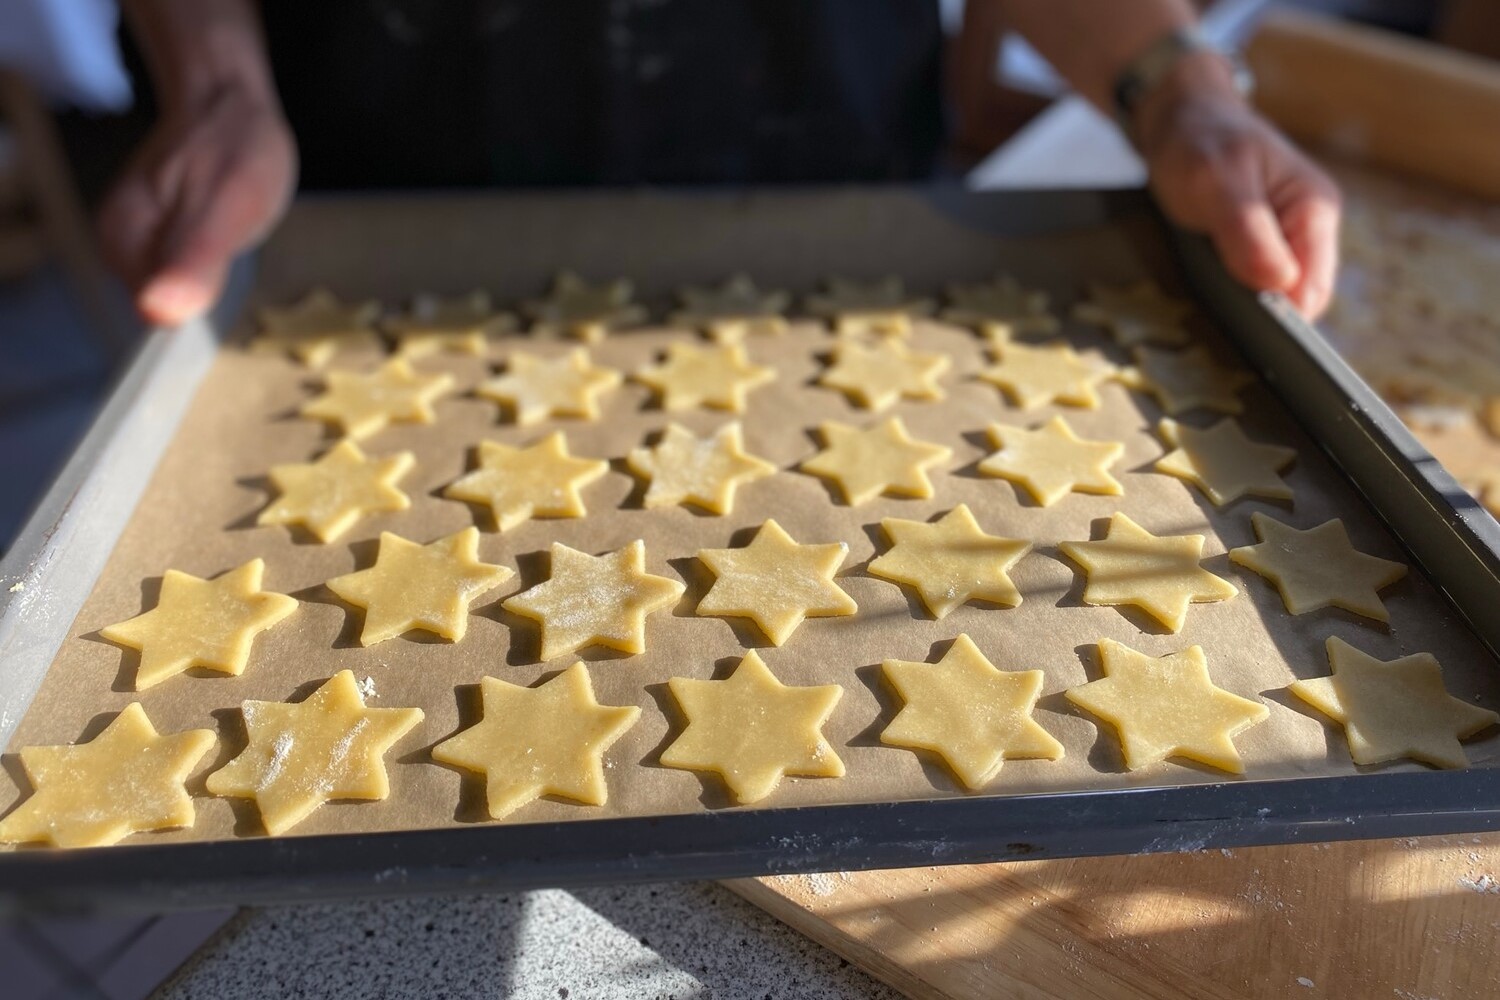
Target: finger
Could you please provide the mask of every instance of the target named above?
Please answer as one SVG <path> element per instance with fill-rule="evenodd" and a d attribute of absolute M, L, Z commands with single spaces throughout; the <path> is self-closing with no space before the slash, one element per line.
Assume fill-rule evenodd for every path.
<path fill-rule="evenodd" d="M 1325 311 L 1332 298 L 1339 257 L 1339 231 L 1341 211 L 1336 191 L 1318 186 L 1299 192 L 1294 201 L 1279 212 L 1289 243 L 1301 266 L 1301 275 L 1289 293 L 1294 304 L 1308 318 L 1315 319 Z"/>
<path fill-rule="evenodd" d="M 1267 198 L 1259 178 L 1252 170 L 1238 169 L 1222 173 L 1211 195 L 1214 201 L 1208 215 L 1209 234 L 1231 274 L 1243 283 L 1257 290 L 1288 291 L 1295 285 L 1301 275 L 1301 268 L 1281 229 L 1281 225 Z"/>
<path fill-rule="evenodd" d="M 127 176 L 114 189 L 101 207 L 96 223 L 101 252 L 109 266 L 114 270 L 133 288 L 137 288 L 155 267 L 154 250 L 166 211 L 148 184 L 139 176 Z"/>

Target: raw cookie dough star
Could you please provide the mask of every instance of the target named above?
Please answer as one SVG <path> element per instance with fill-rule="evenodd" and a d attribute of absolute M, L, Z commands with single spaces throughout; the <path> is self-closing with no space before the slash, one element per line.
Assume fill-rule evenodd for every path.
<path fill-rule="evenodd" d="M 776 376 L 773 369 L 749 362 L 742 344 L 728 343 L 703 346 L 678 340 L 667 347 L 665 359 L 661 363 L 643 368 L 635 374 L 635 379 L 657 390 L 663 409 L 678 410 L 704 406 L 744 413 L 748 392 L 773 380 Z"/>
<path fill-rule="evenodd" d="M 434 423 L 435 416 L 432 405 L 436 398 L 449 391 L 453 384 L 453 377 L 446 373 L 422 375 L 413 370 L 406 359 L 398 357 L 389 360 L 369 373 L 338 371 L 327 373 L 325 392 L 302 406 L 301 416 L 323 420 L 338 426 L 351 438 L 362 439 L 376 433 L 394 422 Z"/>
<path fill-rule="evenodd" d="M 1207 347 L 1199 346 L 1181 350 L 1159 350 L 1145 345 L 1134 348 L 1135 367 L 1120 370 L 1116 377 L 1128 387 L 1152 395 L 1164 412 L 1174 416 L 1200 407 L 1233 416 L 1243 413 L 1243 405 L 1236 394 L 1255 380 L 1251 373 L 1217 364 Z"/>
<path fill-rule="evenodd" d="M 606 805 L 608 793 L 602 761 L 603 754 L 637 721 L 641 710 L 635 706 L 602 706 L 596 701 L 585 664 L 578 662 L 537 687 L 524 687 L 490 677 L 481 678 L 482 720 L 433 747 L 431 754 L 435 760 L 484 775 L 489 815 L 496 820 L 548 794 L 595 806 Z"/>
<path fill-rule="evenodd" d="M 1181 478 L 1197 486 L 1214 505 L 1221 506 L 1246 496 L 1291 500 L 1293 493 L 1278 473 L 1296 458 L 1296 449 L 1249 440 L 1235 419 L 1226 417 L 1211 427 L 1201 429 L 1165 418 L 1158 424 L 1158 432 L 1169 447 L 1175 448 L 1154 464 L 1156 471 Z"/>
<path fill-rule="evenodd" d="M 1033 429 L 992 424 L 986 429 L 991 441 L 999 449 L 979 462 L 977 468 L 981 474 L 1006 479 L 1023 486 L 1042 507 L 1052 504 L 1071 491 L 1090 494 L 1119 496 L 1124 488 L 1109 472 L 1109 467 L 1123 455 L 1124 444 L 1114 441 L 1094 441 L 1079 438 L 1062 416 L 1055 416 L 1045 424 Z"/>
<path fill-rule="evenodd" d="M 1183 323 L 1193 310 L 1189 303 L 1163 293 L 1154 282 L 1147 280 L 1123 287 L 1089 284 L 1090 301 L 1077 303 L 1073 309 L 1073 317 L 1082 322 L 1105 327 L 1122 347 L 1130 347 L 1149 342 L 1174 347 L 1185 345 L 1191 338 Z"/>
<path fill-rule="evenodd" d="M 290 615 L 298 603 L 293 597 L 261 590 L 264 562 L 259 557 L 208 581 L 170 568 L 164 574 L 156 607 L 142 614 L 99 630 L 106 640 L 141 651 L 134 689 L 143 690 L 196 666 L 235 676 L 244 672 L 255 636 Z"/>
<path fill-rule="evenodd" d="M 590 343 L 599 342 L 610 330 L 642 324 L 649 318 L 645 307 L 632 303 L 633 287 L 629 280 L 620 279 L 591 286 L 573 272 L 563 271 L 556 275 L 550 294 L 546 298 L 525 302 L 522 307 L 534 321 L 533 332 L 546 333 L 560 332 Z"/>
<path fill-rule="evenodd" d="M 680 504 L 692 504 L 715 514 L 726 515 L 732 510 L 737 486 L 774 474 L 776 466 L 744 451 L 740 423 L 732 422 L 721 427 L 709 437 L 699 438 L 678 424 L 669 423 L 657 445 L 633 449 L 626 459 L 631 470 L 650 481 L 642 506 L 653 509 Z"/>
<path fill-rule="evenodd" d="M 1006 759 L 1061 759 L 1065 748 L 1031 717 L 1045 680 L 1042 670 L 1002 671 L 993 666 L 966 634 L 960 634 L 937 664 L 889 659 L 881 664 L 885 678 L 905 704 L 880 735 L 882 744 L 937 753 L 968 790 L 980 790 L 998 775 Z"/>
<path fill-rule="evenodd" d="M 844 765 L 820 732 L 844 692 L 838 685 L 795 687 L 784 685 L 772 674 L 755 651 L 748 651 L 731 675 L 719 681 L 672 677 L 667 684 L 688 722 L 683 731 L 661 754 L 660 763 L 665 767 L 719 773 L 737 803 L 746 804 L 762 800 L 775 790 L 784 776 L 843 777 Z"/>
<path fill-rule="evenodd" d="M 806 617 L 850 616 L 858 610 L 854 601 L 834 580 L 834 575 L 848 554 L 847 543 L 798 544 L 773 519 L 766 520 L 748 545 L 741 548 L 699 550 L 697 556 L 717 577 L 696 608 L 698 616 L 750 617 L 775 646 L 783 644 Z"/>
<path fill-rule="evenodd" d="M 252 345 L 255 349 L 277 353 L 288 352 L 310 367 L 321 368 L 339 351 L 345 349 L 383 350 L 383 342 L 373 326 L 380 312 L 379 304 L 373 300 L 346 305 L 330 292 L 322 288 L 313 290 L 296 303 L 284 308 L 264 307 L 258 312 L 261 330 Z"/>
<path fill-rule="evenodd" d="M 913 329 L 913 323 L 910 315 L 899 313 L 889 314 L 854 314 L 839 316 L 833 320 L 833 333 L 840 339 L 851 337 L 864 339 L 873 338 L 906 339 L 910 337 Z"/>
<path fill-rule="evenodd" d="M 604 460 L 580 458 L 570 455 L 563 431 L 556 431 L 529 447 L 517 447 L 493 441 L 482 441 L 478 446 L 478 467 L 444 488 L 445 497 L 487 507 L 491 511 L 498 530 L 507 531 L 533 517 L 578 518 L 587 512 L 578 491 L 606 474 L 610 465 Z"/>
<path fill-rule="evenodd" d="M 803 306 L 809 314 L 828 319 L 926 316 L 932 313 L 935 305 L 931 299 L 911 297 L 906 293 L 903 282 L 899 277 L 889 276 L 873 282 L 865 283 L 834 277 L 826 281 L 826 292 L 808 295 Z"/>
<path fill-rule="evenodd" d="M 1189 603 L 1219 602 L 1232 598 L 1239 592 L 1232 584 L 1200 567 L 1204 535 L 1154 536 L 1121 512 L 1112 516 L 1106 537 L 1098 541 L 1059 542 L 1060 550 L 1084 568 L 1087 580 L 1082 597 L 1083 603 L 1098 606 L 1134 605 L 1149 614 L 1174 633 L 1181 630 Z"/>
<path fill-rule="evenodd" d="M 1021 409 L 1033 409 L 1044 405 L 1063 404 L 1097 410 L 1100 404 L 1096 391 L 1098 385 L 1111 375 L 1111 368 L 1104 362 L 1085 359 L 1066 344 L 1059 343 L 1031 346 L 1014 342 L 1001 335 L 992 343 L 996 363 L 979 372 L 978 377 L 1000 388 Z"/>
<path fill-rule="evenodd" d="M 596 644 L 632 655 L 645 651 L 645 618 L 651 613 L 674 604 L 686 590 L 682 582 L 645 573 L 645 543 L 639 539 L 616 551 L 595 557 L 555 542 L 551 547 L 551 578 L 504 601 L 505 610 L 538 621 L 541 635 L 539 660 L 546 661 Z"/>
<path fill-rule="evenodd" d="M 957 324 L 975 326 L 994 324 L 1014 333 L 1055 333 L 1059 326 L 1058 320 L 1048 311 L 1049 298 L 1047 293 L 1025 289 L 1012 276 L 1001 273 L 991 281 L 971 284 L 950 284 L 947 289 L 950 305 L 940 313 L 944 320 Z"/>
<path fill-rule="evenodd" d="M 748 276 L 742 273 L 733 275 L 717 288 L 685 287 L 679 290 L 678 296 L 683 308 L 670 316 L 670 323 L 706 329 L 716 340 L 738 341 L 747 333 L 780 334 L 786 332 L 787 324 L 782 314 L 790 303 L 790 296 L 783 291 L 761 292 Z"/>
<path fill-rule="evenodd" d="M 314 462 L 281 464 L 271 468 L 268 479 L 281 493 L 257 516 L 257 525 L 302 525 L 323 543 L 335 540 L 366 514 L 408 510 L 410 498 L 395 485 L 414 465 L 416 460 L 410 451 L 377 458 L 367 457 L 356 443 L 345 438 Z"/>
<path fill-rule="evenodd" d="M 891 548 L 868 564 L 870 574 L 915 588 L 933 617 L 940 619 L 970 600 L 980 600 L 1015 608 L 1023 598 L 1008 574 L 1012 565 L 1032 549 L 1030 542 L 994 536 L 982 531 L 967 506 L 961 503 L 935 522 L 925 522 L 885 517 L 880 524 L 893 543 Z"/>
<path fill-rule="evenodd" d="M 825 447 L 798 467 L 801 471 L 836 482 L 848 506 L 859 505 L 882 494 L 923 499 L 933 496 L 933 487 L 926 470 L 951 458 L 953 452 L 949 447 L 911 438 L 900 417 L 891 417 L 884 422 L 862 429 L 831 421 L 822 423 L 819 428 Z"/>
<path fill-rule="evenodd" d="M 182 785 L 199 760 L 217 743 L 213 730 L 190 730 L 164 736 L 157 733 L 139 702 L 130 704 L 91 742 L 71 745 L 23 747 L 18 755 L 34 792 L 0 821 L 0 843 L 47 843 L 62 848 L 107 846 L 137 832 L 192 827 L 195 817 L 192 800 Z"/>
<path fill-rule="evenodd" d="M 618 372 L 592 365 L 586 349 L 576 348 L 565 355 L 547 358 L 516 350 L 508 357 L 506 373 L 481 383 L 475 390 L 478 395 L 509 406 L 514 412 L 517 424 L 528 425 L 553 417 L 564 416 L 593 420 L 599 417 L 598 396 L 619 386 L 622 380 Z"/>
<path fill-rule="evenodd" d="M 1179 755 L 1237 775 L 1245 770 L 1232 738 L 1269 716 L 1266 706 L 1213 685 L 1202 648 L 1196 645 L 1159 658 L 1149 656 L 1108 638 L 1098 643 L 1103 678 L 1064 691 L 1068 700 L 1113 725 L 1119 733 L 1126 769 L 1133 770 Z"/>
<path fill-rule="evenodd" d="M 389 532 L 382 532 L 375 563 L 372 567 L 328 580 L 325 586 L 345 602 L 366 609 L 359 643 L 365 647 L 420 629 L 457 642 L 465 635 L 471 601 L 515 575 L 508 567 L 483 563 L 478 560 L 479 529 L 470 527 L 425 545 L 416 543 Z"/>
<path fill-rule="evenodd" d="M 1259 511 L 1252 513 L 1252 524 L 1261 543 L 1232 549 L 1229 553 L 1230 560 L 1265 577 L 1277 587 L 1290 614 L 1301 614 L 1332 606 L 1382 622 L 1389 622 L 1389 615 L 1377 592 L 1405 576 L 1407 566 L 1354 550 L 1341 520 L 1336 518 L 1308 530 L 1298 530 Z"/>
<path fill-rule="evenodd" d="M 410 360 L 446 351 L 482 357 L 487 353 L 490 339 L 516 330 L 514 316 L 494 310 L 488 293 L 476 291 L 464 296 L 445 298 L 427 295 L 415 296 L 409 313 L 388 320 L 386 326 L 397 338 L 397 354 Z"/>
<path fill-rule="evenodd" d="M 842 339 L 831 351 L 832 362 L 819 377 L 818 384 L 844 392 L 856 404 L 870 410 L 885 410 L 902 398 L 927 401 L 943 399 L 944 393 L 936 380 L 952 366 L 948 355 L 911 352 L 899 339 L 881 338 L 869 344 L 852 339 Z"/>
<path fill-rule="evenodd" d="M 1469 763 L 1459 742 L 1500 721 L 1500 715 L 1449 695 L 1444 686 L 1440 665 L 1431 653 L 1418 653 L 1387 661 L 1380 661 L 1339 638 L 1329 637 L 1326 644 L 1333 675 L 1293 682 L 1287 690 L 1343 726 L 1353 762 L 1367 766 L 1407 757 L 1438 767 L 1465 768 Z"/>
<path fill-rule="evenodd" d="M 389 796 L 389 783 L 382 756 L 424 717 L 418 708 L 366 708 L 351 670 L 337 673 L 300 703 L 247 701 L 241 707 L 248 740 L 244 751 L 206 778 L 207 791 L 216 796 L 254 799 L 267 833 L 278 836 L 308 816 L 321 804 L 334 799 L 383 800 Z"/>

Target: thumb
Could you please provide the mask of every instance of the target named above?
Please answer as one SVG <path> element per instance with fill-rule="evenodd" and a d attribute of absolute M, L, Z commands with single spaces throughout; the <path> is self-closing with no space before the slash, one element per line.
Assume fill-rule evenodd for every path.
<path fill-rule="evenodd" d="M 1246 285 L 1258 290 L 1285 291 L 1295 286 L 1301 275 L 1301 267 L 1286 238 L 1257 171 L 1243 168 L 1225 171 L 1209 195 L 1212 200 L 1207 216 L 1208 232 L 1231 274 Z"/>

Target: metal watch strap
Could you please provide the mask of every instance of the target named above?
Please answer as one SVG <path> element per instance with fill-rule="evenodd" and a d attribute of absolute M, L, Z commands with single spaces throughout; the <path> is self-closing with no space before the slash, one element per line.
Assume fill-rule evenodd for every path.
<path fill-rule="evenodd" d="M 1117 78 L 1112 91 L 1115 119 L 1130 140 L 1135 141 L 1134 114 L 1143 101 L 1156 89 L 1182 58 L 1202 52 L 1214 53 L 1224 59 L 1231 69 L 1234 85 L 1241 94 L 1247 96 L 1253 88 L 1253 76 L 1247 66 L 1234 54 L 1212 43 L 1195 28 L 1173 30 L 1157 39 L 1123 69 Z"/>

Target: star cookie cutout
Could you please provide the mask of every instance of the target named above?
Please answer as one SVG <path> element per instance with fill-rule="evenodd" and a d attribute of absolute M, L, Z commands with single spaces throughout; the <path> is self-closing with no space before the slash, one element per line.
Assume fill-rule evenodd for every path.
<path fill-rule="evenodd" d="M 0 821 L 0 843 L 45 843 L 64 848 L 112 845 L 133 833 L 191 827 L 195 819 L 194 805 L 183 784 L 197 763 L 217 742 L 213 730 L 190 730 L 164 736 L 157 733 L 139 702 L 129 704 L 100 734 L 86 744 L 23 747 L 17 754 L 34 792 Z"/>
<path fill-rule="evenodd" d="M 1244 765 L 1232 738 L 1263 720 L 1270 714 L 1262 702 L 1241 697 L 1212 684 L 1202 648 L 1195 645 L 1157 659 L 1107 638 L 1098 644 L 1103 678 L 1064 691 L 1067 699 L 1117 728 L 1127 770 L 1135 770 L 1171 757 L 1184 757 L 1235 774 L 1244 773 Z"/>
<path fill-rule="evenodd" d="M 687 720 L 687 726 L 661 754 L 660 763 L 664 767 L 719 773 L 737 803 L 746 804 L 764 799 L 777 789 L 783 776 L 840 777 L 845 773 L 843 763 L 820 732 L 844 692 L 839 685 L 786 686 L 773 675 L 755 651 L 748 651 L 730 676 L 719 681 L 672 677 L 667 684 Z"/>
<path fill-rule="evenodd" d="M 555 277 L 550 293 L 546 298 L 524 302 L 523 309 L 534 319 L 533 333 L 563 333 L 591 343 L 600 341 L 610 330 L 642 324 L 648 320 L 646 308 L 632 302 L 633 286 L 628 280 L 620 279 L 591 286 L 575 273 L 564 270 Z"/>
<path fill-rule="evenodd" d="M 109 641 L 141 652 L 135 680 L 135 690 L 143 690 L 196 666 L 232 676 L 244 673 L 255 636 L 290 615 L 299 603 L 293 597 L 261 590 L 265 562 L 257 558 L 208 581 L 170 568 L 163 576 L 157 606 L 134 618 L 102 628 L 99 634 Z"/>
<path fill-rule="evenodd" d="M 697 557 L 715 574 L 716 580 L 698 604 L 696 615 L 751 618 L 773 645 L 781 646 L 807 617 L 851 616 L 857 609 L 856 603 L 834 580 L 834 575 L 849 553 L 847 543 L 803 544 L 795 542 L 775 520 L 766 519 L 750 543 L 741 548 L 699 550 Z"/>
<path fill-rule="evenodd" d="M 338 427 L 351 438 L 364 439 L 396 422 L 431 424 L 436 420 L 432 404 L 453 387 L 453 377 L 448 373 L 420 374 L 414 371 L 406 359 L 398 357 L 388 360 L 370 373 L 336 371 L 327 373 L 325 392 L 302 406 L 301 416 L 322 420 Z"/>
<path fill-rule="evenodd" d="M 875 338 L 906 339 L 910 337 L 913 329 L 912 316 L 902 313 L 890 313 L 886 314 L 847 314 L 836 317 L 833 321 L 833 332 L 839 339 L 850 338 L 868 339 Z"/>
<path fill-rule="evenodd" d="M 790 302 L 790 295 L 781 291 L 762 292 L 747 274 L 734 274 L 717 288 L 688 286 L 679 290 L 678 295 L 682 308 L 670 316 L 670 323 L 705 328 L 716 340 L 737 341 L 747 333 L 782 334 L 788 328 L 783 314 Z"/>
<path fill-rule="evenodd" d="M 856 405 L 873 410 L 885 410 L 902 398 L 924 401 L 941 400 L 945 395 L 937 380 L 952 366 L 948 355 L 912 352 L 898 339 L 881 338 L 867 344 L 847 337 L 840 341 L 831 351 L 831 363 L 819 377 L 817 384 L 844 392 Z"/>
<path fill-rule="evenodd" d="M 1200 567 L 1204 535 L 1154 536 L 1121 512 L 1110 519 L 1106 537 L 1096 541 L 1064 541 L 1058 544 L 1061 551 L 1084 568 L 1087 580 L 1082 597 L 1084 604 L 1099 606 L 1134 605 L 1153 617 L 1173 633 L 1181 630 L 1190 603 L 1220 602 L 1234 597 L 1239 591 L 1232 584 Z"/>
<path fill-rule="evenodd" d="M 541 636 L 539 660 L 546 661 L 594 644 L 632 655 L 645 651 L 645 619 L 649 614 L 678 602 L 686 587 L 679 581 L 646 573 L 644 541 L 637 540 L 616 551 L 594 556 L 555 542 L 551 547 L 551 578 L 504 601 L 505 610 L 538 622 Z"/>
<path fill-rule="evenodd" d="M 479 529 L 470 527 L 422 546 L 390 532 L 381 532 L 375 564 L 368 568 L 328 580 L 325 585 L 344 602 L 366 610 L 359 644 L 369 646 L 415 630 L 423 630 L 456 642 L 464 638 L 471 601 L 515 575 L 508 567 L 483 563 L 478 560 Z"/>
<path fill-rule="evenodd" d="M 731 511 L 738 486 L 776 473 L 776 466 L 745 451 L 740 423 L 732 422 L 721 427 L 708 437 L 699 438 L 677 423 L 668 424 L 659 442 L 653 446 L 633 449 L 627 457 L 627 463 L 633 472 L 649 481 L 643 501 L 644 508 L 653 509 L 681 504 L 691 504 L 717 515 L 725 515 Z"/>
<path fill-rule="evenodd" d="M 803 305 L 807 313 L 827 319 L 898 316 L 927 316 L 933 312 L 935 305 L 931 299 L 908 296 L 901 279 L 892 275 L 869 283 L 865 283 L 834 277 L 827 280 L 825 292 L 808 295 Z"/>
<path fill-rule="evenodd" d="M 1499 722 L 1500 715 L 1450 695 L 1444 686 L 1440 665 L 1431 653 L 1418 653 L 1387 661 L 1380 661 L 1339 638 L 1329 636 L 1326 646 L 1333 675 L 1293 682 L 1287 690 L 1343 726 L 1352 758 L 1357 765 L 1379 764 L 1408 757 L 1436 767 L 1465 768 L 1469 762 L 1459 742 Z"/>
<path fill-rule="evenodd" d="M 953 451 L 948 446 L 912 439 L 900 417 L 892 417 L 881 423 L 862 429 L 831 421 L 821 424 L 819 430 L 825 447 L 799 466 L 801 471 L 835 482 L 848 506 L 856 506 L 882 495 L 924 499 L 933 496 L 934 490 L 926 470 L 950 459 Z"/>
<path fill-rule="evenodd" d="M 889 550 L 869 563 L 869 574 L 913 587 L 935 619 L 940 619 L 970 600 L 981 600 L 1013 608 L 1022 602 L 1022 596 L 1009 575 L 1012 565 L 1031 550 L 1031 543 L 987 534 L 981 530 L 967 505 L 960 504 L 933 523 L 886 517 L 880 523 L 893 544 Z"/>
<path fill-rule="evenodd" d="M 1165 418 L 1158 424 L 1158 433 L 1173 450 L 1154 463 L 1156 471 L 1180 478 L 1198 487 L 1213 504 L 1219 507 L 1247 496 L 1292 500 L 1292 491 L 1278 473 L 1297 457 L 1293 448 L 1251 441 L 1233 418 L 1225 418 L 1209 428 L 1198 428 Z"/>
<path fill-rule="evenodd" d="M 967 635 L 961 633 L 937 663 L 885 660 L 881 666 L 886 680 L 904 704 L 880 736 L 882 744 L 936 753 L 966 788 L 979 791 L 997 777 L 1006 759 L 1061 759 L 1065 748 L 1031 718 L 1045 680 L 1042 670 L 1002 671 L 993 666 Z"/>
<path fill-rule="evenodd" d="M 1208 348 L 1201 346 L 1176 351 L 1140 346 L 1134 349 L 1135 367 L 1119 370 L 1118 379 L 1130 388 L 1151 394 L 1165 413 L 1173 416 L 1199 408 L 1236 416 L 1244 411 L 1237 392 L 1256 381 L 1250 373 L 1221 365 L 1214 360 Z"/>
<path fill-rule="evenodd" d="M 1033 346 L 1017 343 L 1001 336 L 994 339 L 992 347 L 996 362 L 980 371 L 977 377 L 1000 388 L 1012 402 L 1023 409 L 1032 409 L 1051 404 L 1063 404 L 1097 410 L 1100 404 L 1096 388 L 1113 373 L 1107 363 L 1084 358 L 1066 344 L 1057 343 Z"/>
<path fill-rule="evenodd" d="M 373 326 L 380 313 L 379 304 L 372 300 L 347 305 L 326 289 L 314 289 L 296 303 L 286 307 L 264 307 L 259 312 L 260 332 L 252 345 L 258 350 L 291 354 L 310 368 L 322 368 L 338 351 L 349 349 L 380 350 L 385 345 Z"/>
<path fill-rule="evenodd" d="M 257 515 L 257 525 L 301 525 L 323 543 L 335 540 L 367 514 L 403 511 L 410 507 L 410 498 L 395 485 L 416 463 L 411 451 L 371 459 L 352 441 L 344 439 L 312 463 L 291 463 L 272 466 L 267 477 L 281 494 Z"/>
<path fill-rule="evenodd" d="M 206 778 L 207 791 L 216 796 L 254 799 L 267 833 L 277 836 L 309 816 L 321 803 L 338 799 L 377 801 L 389 797 L 389 783 L 382 756 L 425 717 L 418 708 L 367 708 L 351 670 L 340 670 L 300 703 L 245 701 L 241 708 L 248 739 L 245 750 Z"/>
<path fill-rule="evenodd" d="M 531 425 L 546 419 L 562 416 L 593 420 L 599 417 L 598 400 L 602 394 L 619 386 L 623 378 L 617 371 L 594 366 L 584 348 L 576 348 L 564 355 L 549 358 L 518 351 L 508 356 L 506 373 L 483 382 L 475 390 L 478 395 L 510 407 L 518 424 Z"/>
<path fill-rule="evenodd" d="M 979 326 L 986 324 L 995 324 L 1015 333 L 1055 333 L 1059 327 L 1058 320 L 1048 310 L 1049 298 L 1047 293 L 1026 289 L 1010 275 L 998 274 L 992 281 L 969 284 L 952 284 L 948 286 L 949 305 L 940 315 L 946 321 L 962 325 Z"/>
<path fill-rule="evenodd" d="M 431 748 L 434 760 L 484 775 L 489 816 L 497 820 L 544 796 L 558 796 L 586 805 L 603 806 L 608 798 L 602 755 L 640 718 L 637 706 L 602 706 L 595 699 L 587 669 L 579 662 L 536 687 L 524 687 L 490 677 L 481 678 L 482 717 L 479 722 Z"/>
<path fill-rule="evenodd" d="M 655 389 L 665 410 L 679 410 L 702 406 L 743 413 L 748 392 L 773 380 L 776 374 L 772 368 L 751 364 L 741 343 L 699 345 L 679 340 L 668 345 L 664 359 L 661 363 L 643 368 L 634 375 L 637 380 Z"/>
<path fill-rule="evenodd" d="M 487 293 L 477 290 L 468 295 L 446 298 L 428 295 L 415 296 L 409 313 L 389 319 L 385 325 L 397 338 L 397 355 L 411 360 L 443 352 L 459 353 L 482 357 L 487 353 L 490 339 L 516 330 L 516 322 L 512 315 L 495 310 Z"/>
<path fill-rule="evenodd" d="M 1089 301 L 1076 303 L 1072 315 L 1076 320 L 1106 328 L 1121 346 L 1130 347 L 1149 342 L 1171 347 L 1184 346 L 1191 338 L 1183 323 L 1192 312 L 1192 306 L 1186 301 L 1164 294 L 1155 283 L 1148 280 L 1121 287 L 1093 284 L 1088 287 Z"/>
<path fill-rule="evenodd" d="M 605 460 L 578 458 L 569 453 L 564 432 L 556 431 L 528 447 L 517 447 L 493 441 L 483 441 L 478 446 L 478 467 L 444 488 L 443 496 L 489 508 L 499 531 L 507 531 L 531 518 L 577 518 L 587 514 L 579 490 L 605 475 L 610 467 Z"/>
<path fill-rule="evenodd" d="M 1230 549 L 1229 560 L 1263 576 L 1277 587 L 1290 614 L 1302 614 L 1332 606 L 1382 622 L 1389 622 L 1389 614 L 1377 592 L 1407 575 L 1406 565 L 1355 550 L 1340 519 L 1336 518 L 1310 529 L 1299 530 L 1258 511 L 1250 517 L 1260 544 Z"/>
<path fill-rule="evenodd" d="M 1113 441 L 1096 441 L 1079 438 L 1062 416 L 1055 416 L 1046 423 L 1033 429 L 995 424 L 988 425 L 987 433 L 997 451 L 978 462 L 977 469 L 983 475 L 1006 479 L 1023 487 L 1041 506 L 1050 506 L 1070 492 L 1117 496 L 1123 494 L 1123 488 L 1108 470 L 1124 453 L 1124 443 Z"/>

